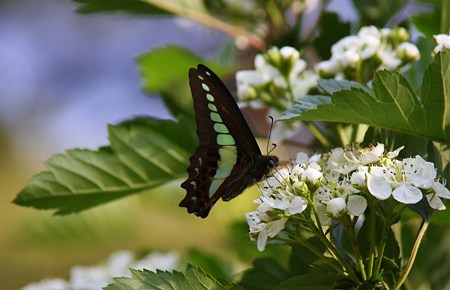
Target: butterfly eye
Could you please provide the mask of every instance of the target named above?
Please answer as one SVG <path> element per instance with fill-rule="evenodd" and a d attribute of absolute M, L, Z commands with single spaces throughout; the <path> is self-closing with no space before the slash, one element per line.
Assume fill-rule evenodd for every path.
<path fill-rule="evenodd" d="M 270 159 L 269 159 L 267 163 L 267 167 L 271 169 L 275 167 L 275 165 L 276 165 L 274 160 Z"/>

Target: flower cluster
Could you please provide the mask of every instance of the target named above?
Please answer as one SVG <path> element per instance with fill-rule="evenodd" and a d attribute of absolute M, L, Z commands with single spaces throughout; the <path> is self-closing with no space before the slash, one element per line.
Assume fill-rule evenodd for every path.
<path fill-rule="evenodd" d="M 420 57 L 420 53 L 417 47 L 413 44 L 409 42 L 409 33 L 403 28 L 388 29 L 388 28 L 379 29 L 374 26 L 361 27 L 357 35 L 348 36 L 335 43 L 332 47 L 332 55 L 330 59 L 316 64 L 316 71 L 323 77 L 336 77 L 340 78 L 353 79 L 356 72 L 361 69 L 363 61 L 365 66 L 369 66 L 375 70 L 383 68 L 390 69 L 395 69 L 409 62 L 418 60 Z"/>
<path fill-rule="evenodd" d="M 433 163 L 425 161 L 422 157 L 418 156 L 406 158 L 401 160 L 397 158 L 403 147 L 391 152 L 386 152 L 383 144 L 368 148 L 336 148 L 326 154 L 309 157 L 304 153 L 299 153 L 296 160 L 290 165 L 279 170 L 274 176 L 267 178 L 261 191 L 261 197 L 254 202 L 258 204 L 257 210 L 247 214 L 247 221 L 249 225 L 251 239 L 257 239 L 258 250 L 264 250 L 269 237 L 275 241 L 286 236 L 286 224 L 301 220 L 311 220 L 314 213 L 319 227 L 330 225 L 348 217 L 360 217 L 364 221 L 364 214 L 370 203 L 384 202 L 388 200 L 396 205 L 405 204 L 414 204 L 420 201 L 425 195 L 430 207 L 437 210 L 446 209 L 442 199 L 450 199 L 450 192 L 438 178 Z"/>
<path fill-rule="evenodd" d="M 23 287 L 22 290 L 93 290 L 102 289 L 112 282 L 112 277 L 130 277 L 130 273 L 129 269 L 146 269 L 151 271 L 162 270 L 172 270 L 179 267 L 179 255 L 175 253 L 162 253 L 154 252 L 149 254 L 142 259 L 136 260 L 132 251 L 123 250 L 112 254 L 104 265 L 92 266 L 74 266 L 70 272 L 70 282 L 60 278 L 46 279 L 36 283 L 33 283 Z"/>
<path fill-rule="evenodd" d="M 438 35 L 434 35 L 435 40 L 437 44 L 437 45 L 434 49 L 433 53 L 435 54 L 442 50 L 450 50 L 450 35 L 446 34 L 440 34 Z"/>
<path fill-rule="evenodd" d="M 250 104 L 250 105 L 259 107 L 264 104 L 283 112 L 294 99 L 305 97 L 309 90 L 317 85 L 318 77 L 315 73 L 306 69 L 307 64 L 304 60 L 300 58 L 300 52 L 292 47 L 285 46 L 280 49 L 274 47 L 262 54 L 258 54 L 255 58 L 254 62 L 255 70 L 246 70 L 240 71 L 236 74 L 237 88 L 237 94 L 239 99 Z"/>

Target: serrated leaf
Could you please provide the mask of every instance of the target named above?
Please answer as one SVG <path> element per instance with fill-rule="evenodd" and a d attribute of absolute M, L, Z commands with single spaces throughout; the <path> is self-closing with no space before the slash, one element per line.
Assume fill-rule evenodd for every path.
<path fill-rule="evenodd" d="M 416 95 L 404 77 L 400 73 L 383 70 L 376 73 L 373 82 L 373 95 L 358 86 L 334 92 L 330 100 L 325 97 L 313 101 L 311 97 L 300 99 L 281 116 L 280 120 L 289 120 L 293 119 L 304 120 L 314 120 L 349 123 L 366 124 L 398 131 L 416 136 L 428 138 L 436 141 L 450 143 L 450 110 L 448 110 L 450 99 L 450 52 L 446 51 L 437 54 L 433 62 L 428 68 L 425 74 L 421 99 Z M 309 106 L 314 109 L 303 110 Z"/>
<path fill-rule="evenodd" d="M 274 287 L 274 289 L 279 290 L 319 290 L 323 289 L 324 290 L 333 289 L 333 286 L 338 279 L 342 278 L 340 275 L 329 274 L 325 272 L 319 272 L 317 273 L 313 273 L 296 276 L 289 279 L 285 281 Z"/>
<path fill-rule="evenodd" d="M 131 278 L 113 278 L 114 282 L 106 287 L 105 290 L 116 290 L 145 289 L 152 290 L 150 289 L 167 290 L 179 289 L 188 290 L 226 290 L 227 288 L 221 284 L 212 277 L 201 270 L 189 264 L 185 272 L 173 271 L 172 273 L 163 271 L 152 272 L 147 270 L 131 270 L 132 276 Z"/>
<path fill-rule="evenodd" d="M 148 118 L 140 118 L 117 125 L 109 126 L 108 130 L 111 147 L 103 147 L 96 151 L 77 149 L 67 151 L 65 155 L 56 155 L 50 158 L 46 164 L 48 170 L 33 176 L 27 185 L 15 198 L 14 203 L 25 206 L 29 206 L 41 209 L 55 209 L 58 215 L 76 212 L 132 194 L 151 189 L 173 180 L 184 176 L 190 154 L 194 149 L 197 141 L 192 123 L 185 121 L 176 122 L 172 121 L 160 121 Z"/>
<path fill-rule="evenodd" d="M 370 93 L 370 91 L 367 87 L 362 85 L 359 83 L 353 81 L 345 80 L 325 79 L 320 79 L 318 83 L 319 88 L 326 92 L 327 94 L 331 95 L 335 92 L 345 89 L 350 89 L 354 87 L 360 88 L 365 90 Z"/>

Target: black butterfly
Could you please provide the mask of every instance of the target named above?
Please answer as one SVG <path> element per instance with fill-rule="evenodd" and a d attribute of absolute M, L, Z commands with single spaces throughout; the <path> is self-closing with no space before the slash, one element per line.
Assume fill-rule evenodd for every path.
<path fill-rule="evenodd" d="M 196 116 L 197 132 L 200 140 L 199 145 L 190 160 L 190 165 L 187 170 L 190 177 L 180 185 L 187 191 L 186 197 L 180 202 L 179 206 L 186 207 L 189 213 L 193 213 L 203 218 L 207 217 L 212 207 L 221 197 L 223 201 L 228 201 L 240 194 L 243 190 L 259 181 L 278 165 L 278 160 L 276 156 L 262 155 L 253 135 L 231 94 L 223 83 L 209 68 L 200 64 L 196 69 L 192 67 L 189 71 L 190 88 L 193 98 Z"/>

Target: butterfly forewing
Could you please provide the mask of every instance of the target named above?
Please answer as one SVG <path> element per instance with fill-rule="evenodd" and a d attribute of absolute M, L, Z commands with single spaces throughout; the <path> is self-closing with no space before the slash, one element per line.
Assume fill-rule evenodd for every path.
<path fill-rule="evenodd" d="M 222 82 L 213 72 L 203 65 L 199 65 L 196 69 L 192 68 L 189 72 L 190 87 L 193 98 L 196 117 L 197 131 L 199 138 L 199 145 L 190 160 L 188 171 L 189 178 L 180 185 L 187 190 L 186 197 L 181 201 L 180 206 L 186 207 L 188 211 L 202 217 L 206 217 L 214 204 L 221 197 L 225 200 L 229 200 L 241 193 L 244 189 L 262 178 L 267 171 L 267 160 L 272 156 L 262 156 L 255 139 L 231 94 Z"/>

